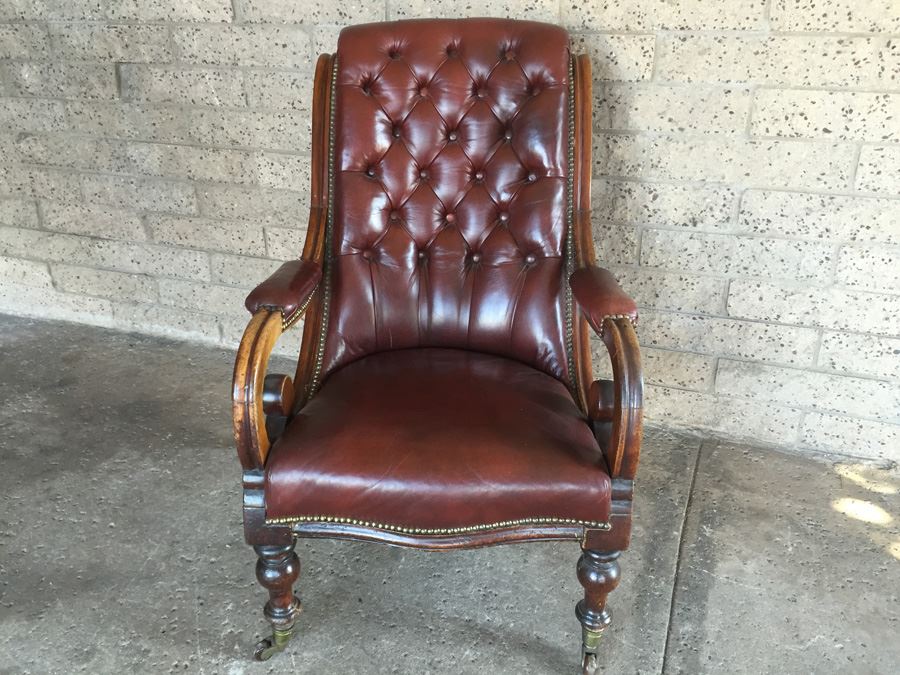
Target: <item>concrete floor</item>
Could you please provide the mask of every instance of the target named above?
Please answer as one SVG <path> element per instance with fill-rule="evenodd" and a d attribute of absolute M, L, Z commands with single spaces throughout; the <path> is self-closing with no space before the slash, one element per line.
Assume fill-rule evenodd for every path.
<path fill-rule="evenodd" d="M 305 605 L 298 637 L 287 652 L 262 665 L 248 659 L 254 642 L 267 632 L 260 610 L 265 596 L 253 579 L 254 555 L 241 541 L 239 471 L 230 435 L 228 401 L 232 354 L 223 350 L 57 322 L 0 318 L 0 673 L 116 673 L 141 672 L 265 673 L 578 673 L 578 626 L 572 609 L 581 592 L 573 571 L 578 552 L 575 544 L 533 544 L 451 553 L 425 553 L 368 544 L 306 540 L 297 545 L 303 568 L 299 589 Z M 656 432 L 647 434 L 639 481 L 634 547 L 622 557 L 623 582 L 611 598 L 614 623 L 605 636 L 605 673 L 896 673 L 900 662 L 900 499 L 897 473 Z"/>

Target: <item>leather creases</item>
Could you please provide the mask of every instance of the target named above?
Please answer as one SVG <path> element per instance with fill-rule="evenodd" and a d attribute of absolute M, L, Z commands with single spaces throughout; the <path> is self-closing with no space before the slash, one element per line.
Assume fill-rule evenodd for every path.
<path fill-rule="evenodd" d="M 334 213 L 331 247 L 331 311 L 327 332 L 322 376 L 367 354 L 398 348 L 441 347 L 468 349 L 514 358 L 564 381 L 569 377 L 565 347 L 565 263 L 569 64 L 568 34 L 548 24 L 491 19 L 411 21 L 345 28 L 339 40 L 335 98 Z"/>

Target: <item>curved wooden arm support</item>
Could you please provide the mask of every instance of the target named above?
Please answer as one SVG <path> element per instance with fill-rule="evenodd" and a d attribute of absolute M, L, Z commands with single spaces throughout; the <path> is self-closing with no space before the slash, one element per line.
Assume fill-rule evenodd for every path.
<path fill-rule="evenodd" d="M 633 479 L 637 471 L 642 435 L 642 411 L 643 381 L 639 347 L 635 330 L 631 321 L 626 318 L 606 318 L 603 323 L 602 339 L 610 356 L 613 372 L 613 380 L 597 380 L 592 383 L 590 389 L 589 412 L 599 439 L 604 447 L 611 478 Z"/>
<path fill-rule="evenodd" d="M 285 329 L 283 316 L 280 311 L 263 308 L 254 313 L 245 331 L 237 353 L 233 377 L 232 398 L 233 430 L 240 461 L 244 470 L 258 470 L 263 468 L 271 444 L 284 427 L 292 413 L 294 400 L 294 387 L 290 377 L 286 375 L 265 375 L 274 345 Z"/>

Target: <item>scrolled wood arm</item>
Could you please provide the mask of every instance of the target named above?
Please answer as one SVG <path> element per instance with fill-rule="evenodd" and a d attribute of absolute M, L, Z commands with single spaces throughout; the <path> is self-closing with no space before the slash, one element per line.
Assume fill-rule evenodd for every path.
<path fill-rule="evenodd" d="M 597 380 L 591 384 L 589 411 L 597 432 L 604 437 L 607 460 L 611 477 L 633 479 L 637 471 L 642 435 L 642 419 L 643 381 L 639 347 L 635 330 L 629 319 L 605 319 L 602 339 L 610 356 L 613 372 L 613 381 Z"/>
<path fill-rule="evenodd" d="M 605 451 L 611 478 L 633 479 L 637 471 L 642 435 L 643 380 L 639 347 L 634 325 L 637 319 L 635 303 L 621 290 L 609 271 L 590 265 L 577 270 L 570 279 L 573 295 L 580 310 L 605 344 L 612 364 L 613 380 L 597 380 L 591 384 L 588 400 L 588 411 L 596 433 Z"/>
<path fill-rule="evenodd" d="M 266 375 L 271 353 L 278 339 L 286 329 L 282 311 L 262 307 L 254 313 L 245 331 L 237 353 L 233 377 L 232 400 L 233 430 L 239 458 L 244 470 L 258 470 L 264 467 L 267 455 L 272 443 L 272 430 L 290 414 L 293 403 L 293 384 L 287 375 Z M 308 297 L 303 303 L 304 309 L 308 302 Z"/>

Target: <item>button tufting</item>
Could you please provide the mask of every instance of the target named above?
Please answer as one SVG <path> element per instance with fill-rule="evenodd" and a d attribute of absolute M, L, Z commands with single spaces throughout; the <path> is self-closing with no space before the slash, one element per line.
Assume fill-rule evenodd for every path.
<path fill-rule="evenodd" d="M 331 282 L 331 319 L 323 329 L 320 381 L 346 363 L 353 345 L 377 345 L 374 329 L 398 344 L 425 347 L 435 340 L 448 347 L 469 345 L 469 333 L 485 344 L 494 337 L 503 342 L 497 353 L 526 362 L 565 382 L 567 378 L 565 336 L 557 324 L 557 301 L 566 263 L 566 238 L 548 227 L 563 217 L 556 211 L 567 206 L 569 178 L 565 137 L 568 128 L 570 68 L 564 31 L 550 27 L 524 27 L 488 22 L 481 24 L 410 25 L 359 27 L 345 34 L 334 78 L 333 191 Z M 378 316 L 378 325 L 348 318 L 351 309 L 377 304 L 389 309 Z M 467 311 L 445 313 L 444 296 L 455 302 L 469 302 Z M 409 316 L 422 318 L 421 330 L 409 325 Z M 429 293 L 410 291 L 415 283 L 425 284 Z M 459 280 L 451 271 L 455 265 L 464 278 Z"/>

